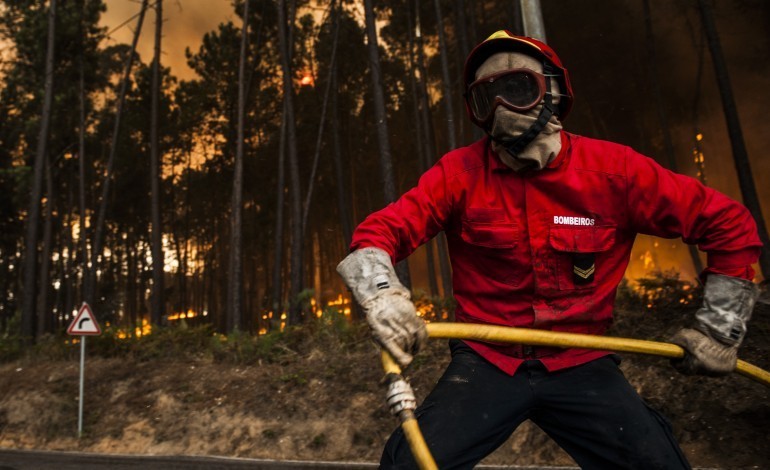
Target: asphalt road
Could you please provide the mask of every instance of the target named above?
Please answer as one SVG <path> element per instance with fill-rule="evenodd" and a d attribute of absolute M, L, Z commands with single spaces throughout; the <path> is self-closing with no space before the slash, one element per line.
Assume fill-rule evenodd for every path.
<path fill-rule="evenodd" d="M 0 449 L 0 470 L 177 470 L 228 470 L 233 469 L 274 470 L 336 469 L 347 470 L 365 470 L 378 468 L 376 463 L 286 461 L 213 457 L 167 456 L 142 456 L 94 454 L 71 452 L 48 452 Z M 576 467 L 477 466 L 479 470 L 525 469 L 530 470 L 576 470 Z"/>
<path fill-rule="evenodd" d="M 329 469 L 337 468 L 353 470 L 378 468 L 375 464 L 348 464 L 338 463 L 277 461 L 231 458 L 175 456 L 142 456 L 54 452 L 46 452 L 11 450 L 0 450 L 0 470 L 146 470 L 194 470 L 243 469 L 262 470 Z"/>

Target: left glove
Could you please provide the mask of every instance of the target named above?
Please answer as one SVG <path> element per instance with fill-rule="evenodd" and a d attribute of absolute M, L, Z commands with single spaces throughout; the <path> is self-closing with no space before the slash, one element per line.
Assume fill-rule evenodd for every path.
<path fill-rule="evenodd" d="M 753 282 L 743 279 L 711 273 L 707 278 L 704 288 L 704 298 L 702 307 L 696 313 L 696 325 L 694 329 L 688 328 L 682 329 L 669 340 L 685 349 L 685 357 L 671 361 L 673 366 L 682 373 L 689 375 L 699 374 L 714 376 L 726 375 L 734 370 L 737 362 L 737 351 L 746 333 L 746 325 L 751 316 L 759 291 Z"/>
<path fill-rule="evenodd" d="M 417 316 L 416 310 L 410 299 L 410 293 L 398 280 L 389 254 L 383 250 L 372 247 L 367 247 L 352 252 L 337 266 L 337 270 L 356 299 L 366 312 L 366 318 L 374 338 L 384 349 L 388 351 L 402 368 L 408 365 L 427 338 L 427 331 L 423 320 Z"/>

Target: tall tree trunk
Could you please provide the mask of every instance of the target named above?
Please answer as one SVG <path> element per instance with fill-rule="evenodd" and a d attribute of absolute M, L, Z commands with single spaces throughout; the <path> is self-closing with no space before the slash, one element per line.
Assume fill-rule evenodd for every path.
<path fill-rule="evenodd" d="M 457 147 L 455 131 L 451 87 L 452 82 L 449 71 L 448 54 L 444 31 L 442 11 L 440 5 L 440 0 L 434 0 L 434 4 L 437 20 L 437 26 L 442 69 L 442 79 L 444 99 L 444 105 L 446 117 L 447 131 L 447 140 L 449 144 L 449 150 L 453 150 Z M 442 254 L 447 252 L 447 246 L 445 234 L 441 233 L 438 238 L 438 244 L 442 258 L 439 260 L 442 264 L 442 276 L 446 276 L 446 272 L 450 270 L 448 266 L 448 259 Z M 448 284 L 444 278 L 445 298 L 452 294 L 451 286 L 447 289 Z"/>
<path fill-rule="evenodd" d="M 469 51 L 480 39 L 478 36 L 476 25 L 476 11 L 475 7 L 476 3 L 472 1 L 470 9 L 463 7 L 462 12 L 468 14 L 467 23 L 469 27 L 470 41 L 467 45 Z M 476 140 L 480 139 L 484 136 L 484 132 L 479 127 L 474 125 L 475 126 L 471 126 L 473 139 Z M 518 0 L 513 0 L 512 5 L 514 8 L 518 6 L 520 7 Z M 458 21 L 463 21 L 463 18 L 459 18 Z M 516 27 L 511 25 L 515 32 Z M 466 58 L 469 52 L 464 55 Z"/>
<path fill-rule="evenodd" d="M 151 209 L 152 229 L 151 233 L 152 273 L 153 282 L 151 306 L 151 323 L 158 326 L 163 321 L 165 301 L 164 288 L 164 255 L 162 242 L 161 183 L 162 155 L 160 155 L 159 140 L 159 104 L 161 84 L 161 43 L 163 18 L 162 13 L 163 0 L 156 0 L 156 18 L 154 56 L 152 75 L 151 116 Z"/>
<path fill-rule="evenodd" d="M 246 59 L 248 44 L 249 0 L 245 0 L 244 5 L 242 31 L 240 49 L 238 85 L 237 147 L 236 151 L 231 212 L 231 235 L 229 267 L 228 317 L 227 332 L 243 329 L 242 308 L 243 271 L 242 250 L 243 178 L 243 170 L 245 130 L 245 109 L 246 91 L 245 87 Z"/>
<path fill-rule="evenodd" d="M 447 129 L 447 141 L 449 145 L 448 151 L 457 148 L 454 120 L 454 111 L 451 87 L 452 80 L 449 71 L 448 53 L 444 30 L 444 23 L 440 4 L 440 0 L 434 0 L 434 4 L 437 22 L 437 26 L 439 41 L 439 54 L 441 59 L 442 83 L 444 110 Z"/>
<path fill-rule="evenodd" d="M 287 109 L 286 111 L 287 102 L 284 98 L 281 119 L 281 132 L 278 153 L 278 180 L 276 186 L 275 233 L 273 238 L 275 247 L 273 251 L 273 278 L 270 298 L 270 307 L 273 313 L 270 319 L 270 330 L 278 330 L 281 326 L 281 316 L 283 312 L 284 279 L 282 275 L 284 266 L 283 258 L 285 209 L 284 211 L 286 182 L 286 141 L 288 130 Z M 288 29 L 289 40 L 288 44 L 292 44 L 291 40 L 293 28 L 290 23 Z M 291 62 L 291 48 L 287 52 L 288 58 L 287 62 Z"/>
<path fill-rule="evenodd" d="M 430 104 L 429 95 L 427 89 L 427 75 L 422 38 L 420 27 L 419 3 L 418 1 L 416 11 L 416 32 L 415 37 L 417 49 L 417 65 L 420 73 L 419 90 L 421 103 L 423 132 L 426 140 L 426 154 L 430 160 L 426 162 L 426 166 L 430 165 L 437 154 L 436 145 L 436 139 L 430 109 Z M 443 231 L 435 238 L 443 291 L 444 297 L 448 298 L 453 295 L 452 278 L 450 262 L 448 256 L 448 251 L 446 237 Z"/>
<path fill-rule="evenodd" d="M 481 30 L 485 32 L 489 30 L 489 23 L 486 9 L 484 1 L 477 1 L 472 3 L 479 8 L 472 8 L 473 11 L 472 14 L 475 17 L 478 12 L 477 20 L 481 26 Z M 475 23 L 477 21 L 472 19 L 472 23 Z M 520 0 L 513 0 L 516 1 L 522 1 Z"/>
<path fill-rule="evenodd" d="M 143 0 L 129 54 L 126 59 L 126 63 L 119 93 L 112 138 L 106 172 L 103 179 L 101 197 L 96 222 L 93 229 L 93 242 L 91 252 L 91 264 L 84 260 L 84 272 L 86 281 L 85 294 L 85 301 L 92 304 L 96 296 L 96 276 L 97 266 L 102 250 L 105 226 L 105 222 L 114 163 L 117 151 L 121 119 L 135 54 L 136 47 L 141 31 L 149 0 Z M 85 230 L 80 235 L 85 236 Z"/>
<path fill-rule="evenodd" d="M 349 191 L 347 180 L 344 175 L 342 163 L 342 152 L 340 138 L 338 87 L 338 68 L 335 62 L 332 78 L 333 83 L 332 108 L 332 126 L 333 148 L 333 157 L 335 172 L 338 209 L 341 226 L 346 248 L 350 246 L 352 239 L 352 224 L 350 212 L 350 202 L 348 197 Z"/>
<path fill-rule="evenodd" d="M 743 136 L 726 63 L 722 53 L 721 46 L 712 12 L 711 2 L 707 0 L 698 0 L 702 19 L 721 97 L 736 169 L 744 205 L 748 208 L 754 218 L 757 225 L 760 240 L 764 245 L 760 255 L 759 264 L 764 279 L 770 279 L 770 239 L 755 186 L 752 172 Z"/>
<path fill-rule="evenodd" d="M 53 83 L 55 43 L 56 0 L 51 0 L 49 7 L 48 20 L 48 34 L 46 58 L 44 96 L 40 127 L 34 163 L 33 177 L 28 210 L 25 247 L 22 308 L 21 334 L 30 341 L 34 339 L 35 331 L 35 313 L 37 262 L 37 251 L 43 178 L 48 150 L 48 144 L 53 98 Z"/>
<path fill-rule="evenodd" d="M 276 188 L 276 213 L 274 239 L 274 257 L 270 307 L 272 311 L 272 317 L 270 317 L 270 329 L 275 330 L 280 328 L 281 321 L 280 317 L 283 312 L 283 301 L 284 289 L 282 272 L 284 267 L 283 257 L 284 245 L 285 175 L 287 145 L 288 121 L 287 101 L 284 97 L 283 103 L 282 118 L 280 134 L 278 162 L 278 170 Z M 292 24 L 288 24 L 288 31 L 289 39 L 288 44 L 292 44 Z M 289 48 L 287 62 L 291 62 L 291 48 Z"/>
<path fill-rule="evenodd" d="M 138 257 L 135 252 L 136 246 L 134 239 L 133 231 L 129 229 L 127 235 L 125 243 L 126 245 L 127 267 L 126 290 L 126 308 L 128 315 L 127 322 L 128 326 L 129 336 L 133 336 L 133 333 L 136 326 L 138 305 L 137 298 L 137 277 L 139 272 L 137 268 L 137 261 Z"/>
<path fill-rule="evenodd" d="M 320 156 L 329 97 L 333 81 L 332 78 L 335 68 L 338 42 L 338 24 L 333 18 L 333 34 L 332 53 L 330 61 L 330 65 L 329 74 L 325 88 L 317 137 L 308 189 L 303 207 L 302 222 L 302 232 L 304 236 L 307 225 L 307 220 L 311 203 L 318 163 Z M 335 0 L 332 0 L 331 9 L 335 10 Z"/>
<path fill-rule="evenodd" d="M 170 225 L 172 230 L 171 237 L 173 241 L 173 248 L 177 261 L 177 267 L 173 277 L 174 289 L 174 295 L 172 299 L 171 313 L 186 312 L 183 307 L 184 285 L 184 279 L 185 275 L 184 266 L 184 251 L 181 230 L 178 223 L 174 223 Z"/>
<path fill-rule="evenodd" d="M 476 4 L 479 3 L 475 1 L 471 1 L 471 8 L 462 9 L 463 13 L 467 13 L 467 23 L 469 27 L 470 40 L 470 44 L 475 45 L 479 40 L 479 34 L 477 30 L 477 25 Z"/>
<path fill-rule="evenodd" d="M 136 259 L 138 262 L 137 270 L 139 282 L 136 299 L 138 308 L 137 314 L 133 326 L 134 330 L 133 331 L 135 334 L 137 328 L 142 329 L 142 325 L 147 313 L 146 306 L 147 300 L 146 296 L 147 288 L 147 278 L 143 275 L 146 271 L 147 265 L 147 260 L 145 254 L 142 252 L 137 251 L 136 255 Z M 138 243 L 146 241 L 142 239 L 140 234 L 134 234 L 135 238 L 135 247 Z"/>
<path fill-rule="evenodd" d="M 364 0 L 366 30 L 368 47 L 369 63 L 371 75 L 376 125 L 379 149 L 379 157 L 381 175 L 383 183 L 383 191 L 386 205 L 396 200 L 397 196 L 387 122 L 387 115 L 381 73 L 378 45 L 378 40 L 375 22 L 375 16 L 373 8 L 373 0 Z M 408 287 L 411 285 L 407 261 L 404 260 L 396 266 L 397 275 L 403 284 Z"/>
<path fill-rule="evenodd" d="M 470 46 L 468 41 L 466 9 L 464 0 L 455 0 L 455 9 L 454 22 L 457 33 L 456 41 L 457 49 L 456 57 L 459 71 L 458 77 L 462 77 L 464 70 L 464 63 L 470 51 Z M 461 145 L 466 139 L 466 130 L 465 126 L 468 122 L 464 117 L 464 105 L 463 100 L 458 100 L 459 104 L 457 108 L 459 116 L 458 121 L 458 133 Z M 472 125 L 471 128 L 475 141 L 482 136 L 481 130 L 477 127 Z"/>
<path fill-rule="evenodd" d="M 423 133 L 423 128 L 420 115 L 420 105 L 421 101 L 417 89 L 417 80 L 415 75 L 417 71 L 414 54 L 414 30 L 411 10 L 407 9 L 408 36 L 408 55 L 407 59 L 408 65 L 410 90 L 412 95 L 413 107 L 413 126 L 419 157 L 419 167 L 422 174 L 430 167 L 426 137 Z M 431 240 L 426 245 L 426 261 L 430 295 L 435 296 L 439 294 L 435 269 L 434 250 L 434 245 Z"/>
<path fill-rule="evenodd" d="M 72 225 L 74 219 L 70 212 L 65 225 L 62 219 L 62 224 L 63 228 L 61 232 L 60 238 L 63 238 L 61 244 L 66 247 L 68 256 L 61 256 L 62 276 L 62 281 L 64 285 L 64 303 L 62 309 L 63 314 L 69 314 L 73 311 L 75 303 L 75 282 L 77 278 L 75 272 L 77 264 L 76 249 L 74 245 Z M 68 176 L 67 207 L 72 208 L 75 206 L 75 196 L 74 194 L 75 182 L 74 172 L 71 166 L 68 166 Z M 58 322 L 53 322 L 51 326 L 58 327 Z"/>
<path fill-rule="evenodd" d="M 85 153 L 86 113 L 85 68 L 82 50 L 79 59 L 79 110 L 80 114 L 79 119 L 78 146 L 78 169 L 79 179 L 78 183 L 79 191 L 79 227 L 80 259 L 82 263 L 82 276 L 83 281 L 80 290 L 82 300 L 86 296 L 85 287 L 88 277 L 89 262 L 87 230 L 85 167 L 86 169 Z M 70 257 L 75 257 L 73 252 Z"/>
<path fill-rule="evenodd" d="M 324 298 L 322 290 L 321 267 L 322 260 L 321 259 L 321 246 L 318 232 L 313 232 L 312 237 L 312 272 L 313 274 L 312 279 L 315 301 L 316 315 L 317 315 L 323 312 Z"/>
<path fill-rule="evenodd" d="M 191 175 L 192 152 L 188 152 L 185 176 L 187 180 L 185 187 L 184 205 L 185 209 L 183 228 L 184 249 L 181 261 L 181 267 L 182 275 L 180 278 L 181 302 L 182 311 L 187 312 L 190 307 L 195 305 L 189 293 L 196 293 L 194 284 L 192 290 L 188 289 L 189 283 L 187 277 L 188 269 L 190 262 L 191 241 L 190 230 L 190 207 L 191 185 L 190 181 Z M 203 312 L 199 309 L 195 309 L 198 316 Z"/>
<path fill-rule="evenodd" d="M 303 288 L 303 262 L 302 215 L 298 156 L 296 142 L 296 126 L 294 112 L 292 73 L 289 57 L 289 51 L 291 46 L 287 32 L 287 25 L 285 7 L 286 0 L 278 0 L 278 28 L 283 78 L 283 86 L 287 124 L 287 136 L 289 168 L 291 183 L 291 236 L 290 247 L 291 251 L 290 272 L 290 309 L 287 324 L 296 326 L 301 320 L 301 306 L 299 300 L 299 295 Z"/>
<path fill-rule="evenodd" d="M 227 333 L 227 305 L 226 307 L 227 299 L 227 256 L 229 252 L 224 235 L 217 236 L 216 245 L 216 271 L 214 275 L 214 280 L 216 292 L 216 313 L 214 323 L 219 331 Z M 218 226 L 217 233 L 222 234 L 226 234 L 228 229 Z M 227 222 L 222 220 L 221 225 Z"/>
<path fill-rule="evenodd" d="M 652 85 L 657 112 L 663 135 L 664 149 L 668 162 L 668 166 L 671 171 L 677 172 L 678 170 L 671 134 L 664 105 L 657 66 L 657 60 L 654 41 L 655 38 L 653 28 L 649 0 L 643 0 L 643 6 L 646 34 L 646 44 L 648 49 L 649 79 L 651 87 Z M 696 245 L 688 245 L 688 249 L 696 275 L 697 275 L 704 269 Z"/>
<path fill-rule="evenodd" d="M 705 185 L 707 185 L 707 178 L 705 172 L 705 163 L 701 145 L 702 137 L 700 130 L 698 115 L 699 116 L 704 57 L 705 43 L 705 34 L 701 27 L 700 43 L 693 44 L 698 48 L 698 63 L 695 82 L 695 89 L 693 97 L 692 111 L 691 111 L 693 127 L 693 137 L 694 143 L 693 154 L 697 170 L 698 179 Z"/>
<path fill-rule="evenodd" d="M 509 17 L 510 30 L 515 34 L 520 35 L 524 35 L 524 28 L 523 24 L 522 11 L 521 0 L 516 0 L 512 2 L 508 2 L 508 8 L 507 10 Z"/>
<path fill-rule="evenodd" d="M 385 201 L 386 204 L 394 201 L 397 197 L 387 121 L 387 117 L 381 73 L 378 45 L 378 39 L 375 22 L 375 14 L 373 8 L 373 0 L 365 0 L 365 15 L 368 55 L 372 85 L 372 92 L 374 99 L 374 106 L 377 135 L 380 157 L 379 161 Z"/>
<path fill-rule="evenodd" d="M 46 194 L 45 219 L 43 233 L 43 243 L 41 255 L 41 267 L 39 275 L 38 293 L 36 310 L 37 312 L 37 337 L 41 337 L 49 329 L 51 322 L 51 317 L 48 313 L 49 302 L 48 297 L 50 290 L 50 271 L 52 244 L 52 229 L 54 213 L 53 206 L 55 199 L 54 189 L 50 158 L 47 157 L 45 166 Z"/>
<path fill-rule="evenodd" d="M 274 239 L 274 258 L 272 278 L 271 305 L 273 316 L 270 323 L 272 329 L 280 325 L 280 317 L 282 310 L 283 285 L 281 276 L 283 265 L 284 223 L 285 166 L 287 124 L 286 111 L 286 101 L 284 100 L 283 107 L 283 111 L 280 135 L 277 182 L 276 187 L 276 203 Z"/>
<path fill-rule="evenodd" d="M 339 61 L 336 61 L 332 70 L 333 91 L 332 100 L 332 117 L 333 157 L 335 173 L 338 210 L 344 241 L 343 255 L 336 259 L 341 259 L 348 253 L 352 240 L 353 226 L 352 228 L 351 202 L 349 195 L 351 192 L 349 185 L 350 180 L 346 178 L 343 168 L 342 161 L 342 148 L 340 136 L 339 95 L 338 70 L 338 65 Z M 362 318 L 362 313 L 357 304 L 352 303 L 350 313 L 351 320 L 358 320 Z M 336 21 L 339 22 L 339 8 L 334 11 Z"/>

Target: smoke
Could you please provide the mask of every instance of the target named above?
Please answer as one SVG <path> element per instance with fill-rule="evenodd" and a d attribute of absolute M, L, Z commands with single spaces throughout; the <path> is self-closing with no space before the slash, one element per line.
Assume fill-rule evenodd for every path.
<path fill-rule="evenodd" d="M 165 0 L 163 4 L 163 18 L 164 16 L 161 64 L 171 68 L 171 73 L 180 79 L 192 79 L 196 74 L 186 65 L 185 48 L 196 51 L 200 45 L 204 34 L 216 28 L 218 24 L 230 21 L 238 22 L 231 2 L 227 0 Z M 111 31 L 139 12 L 141 4 L 137 1 L 114 0 L 107 2 L 107 9 L 102 18 L 101 24 Z M 148 63 L 153 59 L 155 10 L 151 8 L 147 14 L 137 48 L 143 62 Z M 116 42 L 130 44 L 133 37 L 133 31 L 136 24 L 135 18 L 126 25 L 114 31 L 107 40 Z M 156 0 L 150 0 L 150 5 L 154 5 Z"/>
<path fill-rule="evenodd" d="M 571 73 L 576 94 L 575 107 L 565 125 L 567 130 L 628 145 L 668 166 L 650 82 L 650 71 L 641 0 L 582 0 L 578 2 L 542 2 L 547 36 Z M 695 177 L 697 170 L 692 158 L 696 123 L 703 136 L 702 147 L 705 157 L 705 172 L 710 186 L 740 201 L 741 196 L 733 163 L 731 149 L 709 52 L 702 43 L 700 17 L 695 0 L 670 1 L 650 0 L 655 38 L 658 73 L 680 173 Z M 770 2 L 759 0 L 724 0 L 714 3 L 714 14 L 728 67 L 754 177 L 766 220 L 770 219 L 770 183 L 770 160 L 763 155 L 770 146 L 770 132 L 766 132 L 768 95 L 770 91 L 770 41 Z M 194 78 L 194 73 L 186 66 L 185 49 L 197 50 L 205 33 L 228 21 L 239 22 L 229 0 L 175 0 L 164 2 L 163 64 L 180 79 Z M 678 268 L 687 278 L 695 275 L 685 247 L 681 241 L 661 240 L 655 247 L 655 240 L 641 236 L 632 255 L 629 277 L 638 277 L 652 261 L 657 268 Z M 110 31 L 138 12 L 139 2 L 124 0 L 111 0 L 102 22 Z M 152 59 L 154 14 L 149 12 L 138 48 L 144 63 Z M 134 20 L 111 35 L 113 42 L 131 43 Z M 699 56 L 703 53 L 700 86 L 698 82 Z M 494 30 L 509 26 L 503 23 L 486 26 Z"/>
<path fill-rule="evenodd" d="M 579 2 L 543 2 L 544 15 L 549 42 L 559 53 L 572 75 L 576 97 L 573 113 L 565 124 L 567 130 L 594 137 L 620 142 L 654 158 L 664 166 L 668 166 L 663 144 L 663 134 L 655 105 L 641 0 L 587 0 Z M 731 147 L 709 51 L 701 32 L 700 14 L 695 0 L 672 2 L 650 0 L 658 73 L 656 79 L 660 83 L 679 173 L 696 177 L 697 170 L 692 153 L 697 127 L 703 135 L 702 150 L 705 156 L 705 173 L 710 186 L 741 202 L 741 195 L 733 162 Z M 757 0 L 726 0 L 713 3 L 715 20 L 728 68 L 746 145 L 765 219 L 770 218 L 770 185 L 764 184 L 770 175 L 770 160 L 763 156 L 770 146 L 770 133 L 766 132 L 767 124 L 767 106 L 770 90 L 770 65 L 766 59 L 770 53 L 770 39 L 766 32 L 770 26 L 770 3 Z M 687 278 L 694 274 L 685 245 L 680 241 L 661 240 L 657 248 L 649 237 L 640 237 L 634 249 L 628 274 L 632 278 L 653 260 L 658 267 L 679 269 Z M 698 86 L 698 71 L 702 53 L 702 70 Z"/>

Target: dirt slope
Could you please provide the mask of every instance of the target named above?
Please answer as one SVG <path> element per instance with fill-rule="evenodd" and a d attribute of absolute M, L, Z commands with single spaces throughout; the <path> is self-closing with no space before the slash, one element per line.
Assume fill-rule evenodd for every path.
<path fill-rule="evenodd" d="M 382 444 L 396 424 L 383 405 L 377 356 L 364 332 L 357 332 L 353 340 L 340 341 L 331 334 L 316 335 L 314 343 L 286 349 L 276 361 L 242 365 L 225 364 L 203 356 L 167 360 L 139 361 L 134 359 L 89 357 L 87 364 L 85 435 L 77 440 L 78 360 L 50 362 L 28 359 L 0 365 L 0 447 L 124 453 L 239 456 L 243 457 L 377 461 Z M 676 434 L 693 465 L 726 468 L 770 468 L 770 412 L 768 388 L 738 376 L 718 379 L 680 376 L 664 360 L 628 355 L 622 365 L 626 374 L 643 396 L 672 420 Z M 535 427 L 525 424 L 486 462 L 504 464 L 572 464 L 572 460 Z M 676 318 L 622 312 L 611 334 L 660 340 L 682 323 L 686 315 Z M 424 397 L 439 375 L 448 357 L 444 341 L 432 341 L 427 352 L 421 353 L 410 376 L 419 398 Z M 741 357 L 762 367 L 770 368 L 770 306 L 759 306 Z"/>

